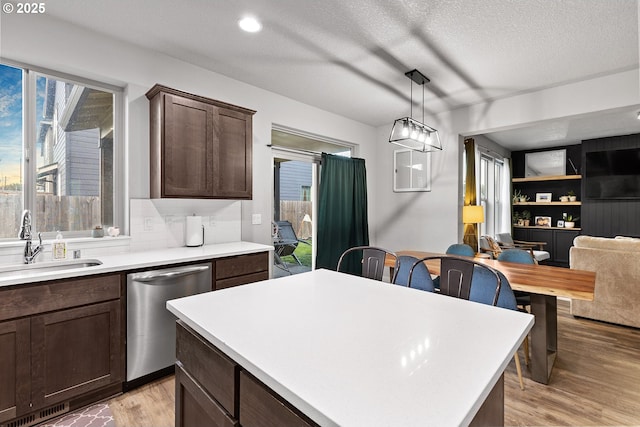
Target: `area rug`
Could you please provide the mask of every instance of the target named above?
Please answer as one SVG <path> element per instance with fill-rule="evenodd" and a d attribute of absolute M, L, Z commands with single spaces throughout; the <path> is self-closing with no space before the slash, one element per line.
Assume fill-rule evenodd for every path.
<path fill-rule="evenodd" d="M 101 403 L 70 413 L 66 414 L 56 419 L 48 421 L 40 425 L 40 427 L 116 427 L 113 415 L 107 403 Z"/>

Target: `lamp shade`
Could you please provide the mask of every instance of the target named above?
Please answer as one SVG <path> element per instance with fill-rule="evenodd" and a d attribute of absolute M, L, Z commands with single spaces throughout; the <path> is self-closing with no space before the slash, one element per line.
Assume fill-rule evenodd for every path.
<path fill-rule="evenodd" d="M 482 206 L 472 205 L 463 206 L 463 216 L 462 214 L 463 223 L 469 224 L 474 223 L 484 223 L 484 211 Z"/>

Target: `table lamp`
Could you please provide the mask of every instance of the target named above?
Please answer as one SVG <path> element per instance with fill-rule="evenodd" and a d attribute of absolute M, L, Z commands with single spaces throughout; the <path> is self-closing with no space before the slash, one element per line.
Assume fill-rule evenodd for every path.
<path fill-rule="evenodd" d="M 477 229 L 477 223 L 484 223 L 484 211 L 482 206 L 472 205 L 463 206 L 462 220 L 465 225 L 464 240 L 463 238 L 464 243 L 470 246 L 477 251 L 479 250 L 478 241 L 478 235 L 479 229 Z M 476 230 L 472 227 L 467 227 L 466 224 L 476 224 Z"/>

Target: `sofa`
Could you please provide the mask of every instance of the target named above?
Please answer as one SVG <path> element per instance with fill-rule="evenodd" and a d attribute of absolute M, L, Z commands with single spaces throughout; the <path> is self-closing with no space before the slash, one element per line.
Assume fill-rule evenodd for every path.
<path fill-rule="evenodd" d="M 593 301 L 571 300 L 571 315 L 640 328 L 640 239 L 619 236 L 615 238 L 607 238 L 582 235 L 576 237 L 570 250 L 570 268 L 592 271 L 596 272 L 596 281 Z"/>

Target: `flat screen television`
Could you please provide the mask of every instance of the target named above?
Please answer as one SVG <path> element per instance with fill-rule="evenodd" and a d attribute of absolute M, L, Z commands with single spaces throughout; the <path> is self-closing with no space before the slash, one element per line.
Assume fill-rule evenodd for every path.
<path fill-rule="evenodd" d="M 585 193 L 582 198 L 589 199 L 640 199 L 640 148 L 587 152 L 584 173 Z"/>

